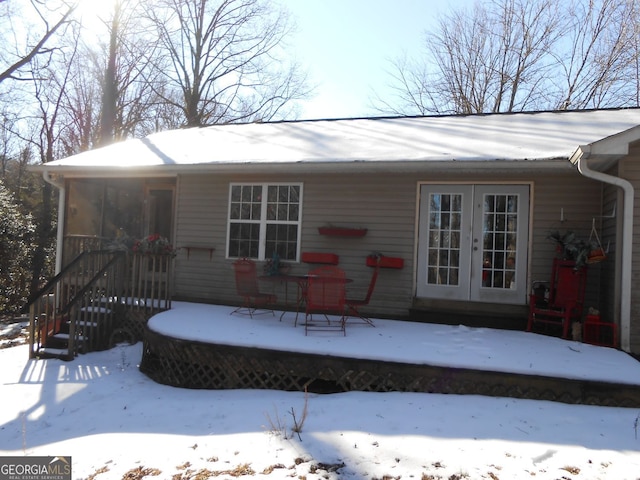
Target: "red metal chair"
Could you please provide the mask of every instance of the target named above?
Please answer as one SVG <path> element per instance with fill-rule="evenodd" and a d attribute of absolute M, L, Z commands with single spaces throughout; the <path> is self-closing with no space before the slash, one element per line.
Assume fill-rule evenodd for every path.
<path fill-rule="evenodd" d="M 305 302 L 306 306 L 305 315 L 305 336 L 310 330 L 337 331 L 342 331 L 343 335 L 346 335 L 345 316 L 345 272 L 340 268 L 333 266 L 323 266 L 310 271 L 308 277 L 308 282 L 305 294 Z M 313 313 L 324 315 L 326 322 L 316 323 L 313 320 Z M 331 322 L 328 315 L 334 315 L 339 316 L 338 322 Z"/>
<path fill-rule="evenodd" d="M 583 309 L 587 272 L 587 266 L 576 268 L 574 262 L 554 259 L 552 269 L 552 274 L 547 298 L 539 292 L 534 293 L 530 297 L 527 331 L 532 331 L 536 324 L 556 325 L 561 327 L 562 338 L 569 338 L 572 321 L 581 321 Z"/>
<path fill-rule="evenodd" d="M 375 326 L 370 318 L 362 314 L 359 310 L 360 307 L 367 306 L 370 301 L 375 288 L 380 268 L 380 257 L 378 257 L 372 273 L 368 288 L 366 295 L 363 299 L 348 299 L 350 298 L 345 299 L 347 320 L 348 321 L 349 317 L 358 318 L 370 326 Z"/>
<path fill-rule="evenodd" d="M 235 309 L 232 314 L 237 313 L 251 316 L 258 314 L 270 313 L 274 315 L 273 309 L 268 307 L 276 303 L 276 296 L 272 294 L 260 292 L 257 277 L 257 271 L 255 262 L 249 259 L 239 259 L 232 264 L 234 268 L 237 293 L 242 297 L 242 305 Z"/>

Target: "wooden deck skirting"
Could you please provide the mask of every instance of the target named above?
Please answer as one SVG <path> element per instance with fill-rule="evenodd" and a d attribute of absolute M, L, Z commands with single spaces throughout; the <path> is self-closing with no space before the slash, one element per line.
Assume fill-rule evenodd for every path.
<path fill-rule="evenodd" d="M 147 328 L 144 335 L 143 355 L 140 370 L 156 382 L 176 387 L 199 389 L 270 389 L 290 391 L 308 391 L 316 393 L 329 393 L 353 391 L 388 392 L 392 391 L 455 394 L 469 394 L 555 401 L 566 403 L 640 408 L 640 386 L 476 370 L 380 361 L 216 344 L 178 339 L 160 334 Z"/>

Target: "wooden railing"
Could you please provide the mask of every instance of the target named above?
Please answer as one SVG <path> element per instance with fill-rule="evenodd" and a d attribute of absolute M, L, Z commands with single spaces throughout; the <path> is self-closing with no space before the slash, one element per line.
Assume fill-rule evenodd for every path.
<path fill-rule="evenodd" d="M 71 360 L 79 353 L 109 348 L 113 341 L 113 335 L 116 330 L 131 327 L 127 323 L 131 316 L 138 322 L 145 322 L 151 316 L 171 307 L 173 264 L 173 255 L 143 254 L 119 251 L 98 250 L 82 252 L 57 275 L 48 282 L 29 305 L 30 327 L 30 356 L 54 356 Z M 142 329 L 139 325 L 130 329 L 130 338 L 139 339 Z"/>
<path fill-rule="evenodd" d="M 129 309 L 136 310 L 143 310 L 150 315 L 171 308 L 173 265 L 173 255 L 162 254 L 132 253 L 130 257 L 129 275 L 122 297 L 122 302 L 126 304 Z"/>
<path fill-rule="evenodd" d="M 109 242 L 109 239 L 100 236 L 92 235 L 77 235 L 65 235 L 63 245 L 63 261 L 65 265 L 83 252 L 104 250 Z"/>
<path fill-rule="evenodd" d="M 87 251 L 79 255 L 41 289 L 29 306 L 30 330 L 29 341 L 31 358 L 43 354 L 68 359 L 75 357 L 79 351 L 90 351 L 104 347 L 107 338 L 113 328 L 118 292 L 122 290 L 123 271 L 125 255 L 117 252 L 101 251 Z"/>

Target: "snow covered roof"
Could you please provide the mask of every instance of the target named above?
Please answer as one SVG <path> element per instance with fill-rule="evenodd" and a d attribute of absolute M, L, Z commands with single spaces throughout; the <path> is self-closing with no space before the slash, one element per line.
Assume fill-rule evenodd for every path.
<path fill-rule="evenodd" d="M 323 120 L 221 125 L 161 132 L 139 139 L 128 140 L 52 162 L 33 168 L 54 173 L 67 173 L 91 170 L 107 172 L 136 169 L 170 172 L 193 170 L 213 170 L 267 166 L 289 168 L 293 166 L 327 165 L 331 168 L 357 164 L 362 167 L 391 163 L 395 165 L 432 165 L 436 162 L 460 162 L 479 166 L 484 161 L 518 161 L 567 160 L 580 145 L 590 144 L 640 125 L 640 109 L 609 109 L 598 110 L 475 115 Z"/>

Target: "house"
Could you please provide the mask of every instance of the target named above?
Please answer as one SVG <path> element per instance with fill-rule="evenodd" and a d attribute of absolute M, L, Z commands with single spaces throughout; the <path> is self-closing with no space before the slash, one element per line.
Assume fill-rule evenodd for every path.
<path fill-rule="evenodd" d="M 274 253 L 296 273 L 309 270 L 301 260 L 303 252 L 333 253 L 353 280 L 353 287 L 365 289 L 370 274 L 365 259 L 374 252 L 403 259 L 402 267 L 382 271 L 368 311 L 379 316 L 404 318 L 419 311 L 485 311 L 497 316 L 526 319 L 529 294 L 535 281 L 548 280 L 555 249 L 547 237 L 552 230 L 572 231 L 586 239 L 595 227 L 608 259 L 589 267 L 586 306 L 598 309 L 604 318 L 618 325 L 621 349 L 640 354 L 640 249 L 633 247 L 640 217 L 633 208 L 640 186 L 640 109 L 599 110 L 450 116 L 344 119 L 222 125 L 162 132 L 100 148 L 32 168 L 60 189 L 58 269 L 68 262 L 79 241 L 158 233 L 170 239 L 179 250 L 174 260 L 172 295 L 174 299 L 232 304 L 238 302 L 231 263 L 238 257 L 251 257 L 262 263 L 271 259 Z"/>

